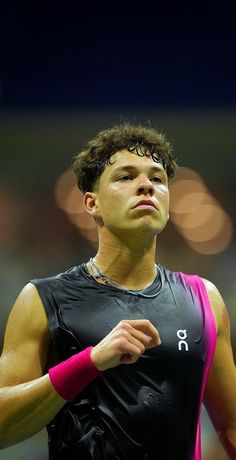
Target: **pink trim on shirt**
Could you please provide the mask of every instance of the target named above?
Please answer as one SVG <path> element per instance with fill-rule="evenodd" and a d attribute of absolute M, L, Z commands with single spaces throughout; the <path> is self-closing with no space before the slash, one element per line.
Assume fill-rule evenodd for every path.
<path fill-rule="evenodd" d="M 205 320 L 205 324 L 206 332 L 208 339 L 208 351 L 206 359 L 203 378 L 199 408 L 198 422 L 196 440 L 195 450 L 193 455 L 192 460 L 201 460 L 201 427 L 200 422 L 201 408 L 202 404 L 207 381 L 209 371 L 214 354 L 216 345 L 217 332 L 215 319 L 212 310 L 206 288 L 204 283 L 200 277 L 196 275 L 188 275 L 181 273 L 186 282 L 186 284 L 191 286 L 191 287 L 196 293 L 200 301 L 201 306 L 202 310 Z"/>

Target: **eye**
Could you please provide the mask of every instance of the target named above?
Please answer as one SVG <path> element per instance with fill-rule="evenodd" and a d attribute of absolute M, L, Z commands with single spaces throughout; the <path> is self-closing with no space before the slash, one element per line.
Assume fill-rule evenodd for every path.
<path fill-rule="evenodd" d="M 130 175 L 124 175 L 122 176 L 121 176 L 117 179 L 120 180 L 125 181 L 133 179 L 132 178 L 132 176 Z"/>
<path fill-rule="evenodd" d="M 162 178 L 157 176 L 155 176 L 151 178 L 152 181 L 157 182 L 163 182 Z"/>

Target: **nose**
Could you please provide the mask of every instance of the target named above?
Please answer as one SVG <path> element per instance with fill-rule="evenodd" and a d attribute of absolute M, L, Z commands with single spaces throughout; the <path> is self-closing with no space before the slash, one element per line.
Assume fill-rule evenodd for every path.
<path fill-rule="evenodd" d="M 148 178 L 146 175 L 141 175 L 143 176 L 140 176 L 137 188 L 137 194 L 140 195 L 150 195 L 152 196 L 154 192 L 154 187 L 152 183 Z"/>

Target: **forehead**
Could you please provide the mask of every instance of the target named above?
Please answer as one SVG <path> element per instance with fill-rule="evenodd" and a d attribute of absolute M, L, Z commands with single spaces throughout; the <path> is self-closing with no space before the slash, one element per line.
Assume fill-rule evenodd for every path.
<path fill-rule="evenodd" d="M 127 166 L 136 168 L 141 170 L 156 169 L 165 171 L 162 163 L 157 162 L 152 159 L 152 157 L 138 155 L 136 152 L 131 152 L 127 150 L 121 150 L 112 155 L 110 159 L 110 164 L 106 165 L 104 171 L 105 175 L 109 174 L 116 170 Z"/>

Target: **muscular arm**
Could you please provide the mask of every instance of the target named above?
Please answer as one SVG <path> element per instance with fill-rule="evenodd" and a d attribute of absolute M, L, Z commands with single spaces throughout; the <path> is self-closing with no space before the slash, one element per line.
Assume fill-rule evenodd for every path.
<path fill-rule="evenodd" d="M 9 317 L 5 334 L 3 351 L 0 361 L 0 447 L 3 448 L 29 437 L 42 429 L 55 415 L 65 403 L 64 399 L 60 397 L 51 384 L 48 375 L 44 375 L 50 341 L 46 315 L 36 288 L 29 283 L 20 294 L 15 303 Z"/>
<path fill-rule="evenodd" d="M 215 353 L 208 379 L 205 396 L 205 405 L 214 426 L 219 436 L 221 442 L 229 456 L 230 459 L 236 460 L 236 372 L 231 345 L 230 332 L 230 322 L 226 307 L 220 294 L 213 284 L 204 280 L 218 327 L 217 344 Z"/>

